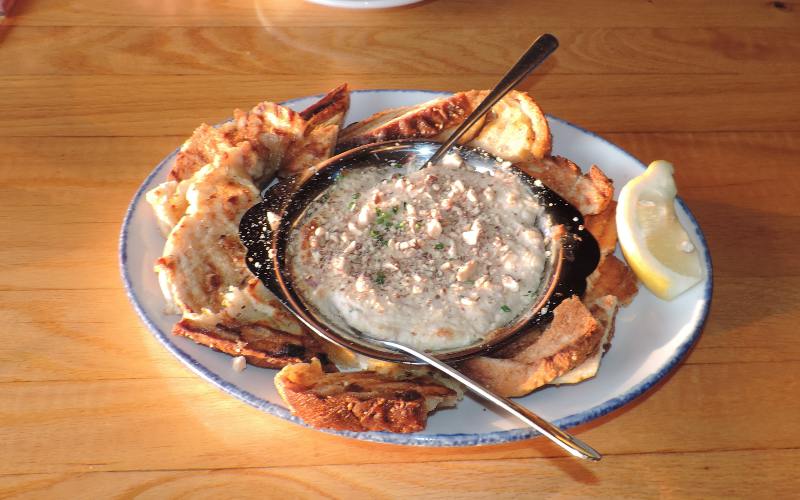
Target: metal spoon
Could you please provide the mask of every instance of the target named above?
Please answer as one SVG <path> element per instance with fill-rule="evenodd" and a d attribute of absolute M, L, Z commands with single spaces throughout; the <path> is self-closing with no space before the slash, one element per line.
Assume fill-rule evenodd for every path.
<path fill-rule="evenodd" d="M 377 339 L 370 339 L 392 349 L 407 353 L 457 380 L 483 399 L 499 406 L 542 434 L 575 457 L 596 461 L 600 460 L 602 455 L 587 444 L 550 423 L 526 408 L 506 398 L 499 396 L 448 365 L 432 357 L 399 343 Z M 443 157 L 464 133 L 468 130 L 497 102 L 549 56 L 558 46 L 558 41 L 552 34 L 544 34 L 537 39 L 518 61 L 496 85 L 488 95 L 428 160 L 427 165 L 435 164 Z"/>
<path fill-rule="evenodd" d="M 427 165 L 435 164 L 442 158 L 463 134 L 468 130 L 504 96 L 546 59 L 558 46 L 558 40 L 552 34 L 543 34 L 537 39 L 518 61 L 495 86 L 486 97 L 430 158 Z"/>
<path fill-rule="evenodd" d="M 526 408 L 505 397 L 499 396 L 450 366 L 434 358 L 405 345 L 390 341 L 372 338 L 368 340 L 379 343 L 389 348 L 401 351 L 411 355 L 460 382 L 483 399 L 499 406 L 542 434 L 575 457 L 595 461 L 599 461 L 603 456 L 586 443 L 550 423 Z"/>

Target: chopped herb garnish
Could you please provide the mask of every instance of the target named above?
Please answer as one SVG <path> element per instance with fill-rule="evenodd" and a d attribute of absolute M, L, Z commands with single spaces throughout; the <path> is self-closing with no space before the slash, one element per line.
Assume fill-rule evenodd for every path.
<path fill-rule="evenodd" d="M 357 192 L 352 195 L 352 199 L 355 200 L 359 198 L 360 197 L 360 193 Z"/>
<path fill-rule="evenodd" d="M 397 206 L 393 206 L 395 207 L 392 207 L 392 212 L 393 214 L 397 214 L 399 209 Z"/>
<path fill-rule="evenodd" d="M 440 242 L 435 245 L 434 248 L 438 250 L 442 250 L 444 248 L 444 244 Z"/>
<path fill-rule="evenodd" d="M 500 309 L 504 312 L 508 313 L 512 311 L 511 310 L 507 305 L 502 305 Z"/>
<path fill-rule="evenodd" d="M 320 198 L 321 201 L 323 202 L 327 202 L 329 199 L 330 198 L 330 194 L 328 193 L 324 193 Z"/>
<path fill-rule="evenodd" d="M 388 241 L 385 240 L 384 235 L 376 230 L 372 230 L 369 235 L 374 239 L 380 244 L 384 246 L 388 244 Z"/>
<path fill-rule="evenodd" d="M 374 281 L 379 285 L 383 285 L 385 281 L 385 275 L 384 273 L 379 271 L 375 276 Z"/>
<path fill-rule="evenodd" d="M 415 228 L 417 229 L 421 229 L 423 223 L 421 222 L 423 221 L 416 221 L 415 224 Z"/>
<path fill-rule="evenodd" d="M 356 204 L 356 202 L 354 201 L 350 201 L 348 204 L 348 208 L 350 211 L 354 211 Z"/>
<path fill-rule="evenodd" d="M 406 224 L 406 222 L 405 221 L 401 221 L 396 224 L 396 227 L 401 230 L 405 228 Z"/>
<path fill-rule="evenodd" d="M 391 227 L 392 223 L 391 221 L 392 215 L 386 212 L 383 212 L 380 208 L 376 208 L 376 217 L 375 224 L 382 225 L 388 228 Z"/>

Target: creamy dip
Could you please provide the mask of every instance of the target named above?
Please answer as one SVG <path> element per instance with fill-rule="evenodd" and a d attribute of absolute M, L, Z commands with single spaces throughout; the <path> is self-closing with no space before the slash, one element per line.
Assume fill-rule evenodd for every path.
<path fill-rule="evenodd" d="M 510 322 L 531 305 L 541 283 L 545 260 L 545 244 L 536 223 L 543 210 L 531 191 L 512 173 L 501 167 L 491 172 L 479 172 L 463 164 L 457 155 L 449 155 L 443 163 L 414 171 L 391 165 L 368 167 L 344 175 L 308 208 L 289 238 L 289 264 L 298 292 L 329 319 L 335 318 L 373 337 L 401 342 L 417 348 L 439 350 L 468 345 L 480 340 L 488 333 Z"/>

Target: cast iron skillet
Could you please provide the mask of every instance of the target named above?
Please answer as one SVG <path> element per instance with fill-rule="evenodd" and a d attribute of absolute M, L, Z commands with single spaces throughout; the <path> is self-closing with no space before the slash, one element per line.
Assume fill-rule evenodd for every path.
<path fill-rule="evenodd" d="M 314 332 L 327 340 L 363 355 L 388 361 L 418 364 L 416 360 L 408 355 L 369 342 L 369 332 L 359 332 L 341 321 L 327 319 L 294 288 L 288 264 L 287 247 L 290 234 L 312 202 L 322 196 L 344 170 L 352 175 L 354 169 L 391 161 L 422 167 L 440 144 L 428 141 L 411 139 L 366 145 L 342 153 L 291 179 L 273 184 L 264 191 L 264 200 L 247 211 L 240 223 L 240 238 L 247 250 L 246 265 L 283 304 Z M 550 318 L 553 309 L 566 297 L 584 294 L 586 278 L 597 266 L 600 254 L 597 242 L 585 228 L 583 218 L 579 211 L 554 192 L 516 166 L 505 163 L 481 150 L 461 146 L 454 149 L 470 167 L 479 170 L 506 168 L 517 176 L 541 202 L 544 210 L 540 226 L 549 255 L 546 260 L 543 279 L 530 309 L 507 324 L 489 333 L 479 342 L 454 349 L 430 351 L 436 358 L 448 362 L 455 362 L 499 348 L 518 334 Z M 270 226 L 268 212 L 279 215 L 279 221 L 274 228 Z"/>

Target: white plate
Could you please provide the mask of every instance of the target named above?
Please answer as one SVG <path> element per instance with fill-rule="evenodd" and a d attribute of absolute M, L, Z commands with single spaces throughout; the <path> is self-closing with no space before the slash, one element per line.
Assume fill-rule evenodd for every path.
<path fill-rule="evenodd" d="M 631 305 L 619 311 L 612 349 L 605 355 L 597 377 L 576 385 L 544 388 L 518 401 L 564 428 L 586 423 L 625 405 L 644 392 L 676 366 L 699 336 L 709 308 L 712 291 L 711 263 L 706 242 L 696 221 L 682 201 L 678 200 L 678 217 L 689 231 L 695 246 L 703 253 L 708 278 L 672 302 L 661 301 L 643 287 Z M 123 280 L 131 302 L 142 319 L 161 343 L 196 373 L 228 393 L 266 412 L 302 425 L 284 406 L 273 385 L 275 371 L 250 366 L 240 374 L 233 370 L 230 357 L 168 333 L 178 317 L 164 314 L 164 302 L 153 269 L 154 262 L 161 254 L 164 242 L 154 215 L 143 196 L 145 192 L 164 180 L 178 149 L 164 159 L 146 179 L 134 196 L 123 223 L 120 239 L 120 262 Z M 364 440 L 411 445 L 440 446 L 464 446 L 508 442 L 535 436 L 535 431 L 521 427 L 516 421 L 467 397 L 455 409 L 443 410 L 431 416 L 426 430 L 415 434 L 330 432 Z M 597 163 L 619 188 L 646 168 L 641 162 L 620 148 L 596 135 L 559 119 L 549 117 L 556 154 L 566 156 L 584 168 Z M 369 90 L 353 92 L 347 123 L 362 119 L 379 110 L 418 103 L 446 94 L 412 90 Z M 317 100 L 320 96 L 309 96 L 284 103 L 299 111 Z"/>

